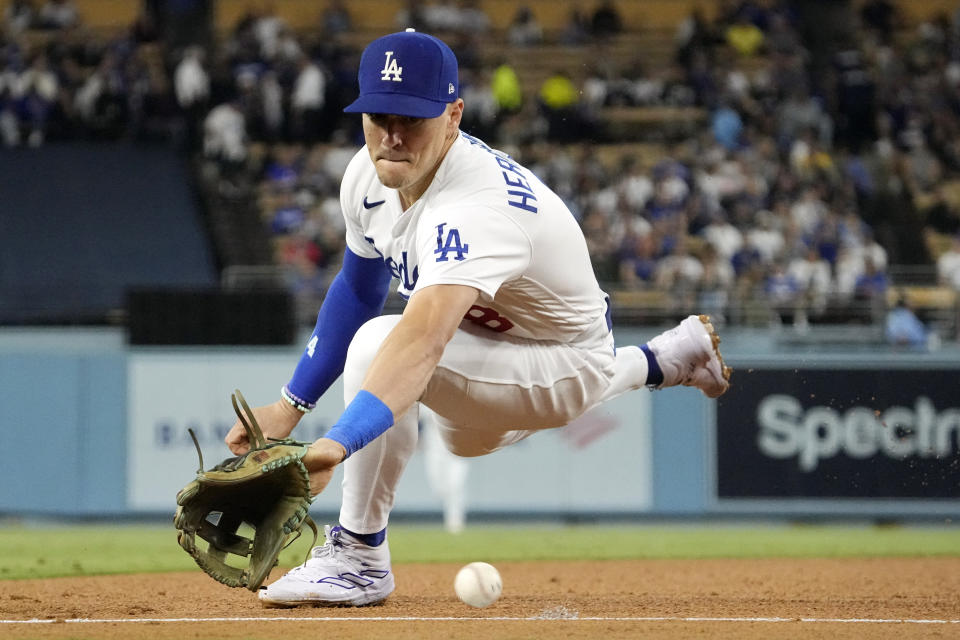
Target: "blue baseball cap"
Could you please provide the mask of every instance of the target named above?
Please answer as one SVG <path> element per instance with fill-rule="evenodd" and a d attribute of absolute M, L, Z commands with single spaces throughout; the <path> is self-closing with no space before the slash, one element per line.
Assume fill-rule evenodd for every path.
<path fill-rule="evenodd" d="M 345 108 L 344 112 L 390 114 L 421 118 L 432 118 L 441 115 L 448 104 L 458 100 L 458 63 L 452 50 L 438 38 L 410 29 L 376 39 L 367 46 L 361 57 L 358 74 L 360 96 Z"/>

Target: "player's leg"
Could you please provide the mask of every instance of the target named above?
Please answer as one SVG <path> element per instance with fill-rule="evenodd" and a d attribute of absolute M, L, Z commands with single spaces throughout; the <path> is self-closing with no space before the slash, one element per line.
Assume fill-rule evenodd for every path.
<path fill-rule="evenodd" d="M 325 528 L 327 543 L 312 550 L 310 559 L 261 591 L 260 600 L 268 606 L 332 605 L 362 606 L 381 602 L 392 592 L 395 586 L 386 534 L 387 521 L 394 502 L 396 489 L 406 465 L 416 449 L 419 402 L 415 404 L 385 432 L 344 461 L 343 493 L 339 525 Z M 382 316 L 365 323 L 357 333 L 348 351 L 344 372 L 344 400 L 348 405 L 360 388 L 363 378 L 381 343 L 399 320 L 401 316 Z"/>
<path fill-rule="evenodd" d="M 678 385 L 692 386 L 699 389 L 710 398 L 718 397 L 727 391 L 732 370 L 724 362 L 718 346 L 721 340 L 707 315 L 690 315 L 677 326 L 657 336 L 641 347 L 650 362 L 651 370 L 647 385 L 657 389 Z"/>
<path fill-rule="evenodd" d="M 646 386 L 655 389 L 681 385 L 699 388 L 704 394 L 711 398 L 719 397 L 728 389 L 731 370 L 724 362 L 718 347 L 720 339 L 708 316 L 702 315 L 697 316 L 691 315 L 673 328 L 657 336 L 644 345 L 620 347 L 616 351 L 616 370 L 608 388 L 600 399 L 601 404 L 626 392 Z"/>
<path fill-rule="evenodd" d="M 644 387 L 659 389 L 680 385 L 695 387 L 711 398 L 720 397 L 729 387 L 729 379 L 732 371 L 724 362 L 718 347 L 721 340 L 707 315 L 690 315 L 675 327 L 660 334 L 642 346 L 617 347 L 615 373 L 598 403 L 603 403 L 626 392 Z"/>
<path fill-rule="evenodd" d="M 612 349 L 602 348 L 584 352 L 562 345 L 549 345 L 505 337 L 485 330 L 464 326 L 448 347 L 422 401 L 438 412 L 440 432 L 450 450 L 463 457 L 484 455 L 514 443 L 541 429 L 563 426 L 589 409 L 631 390 L 647 387 L 658 389 L 678 385 L 694 386 L 710 397 L 717 397 L 729 388 L 730 368 L 724 364 L 718 348 L 719 338 L 707 316 L 689 316 L 676 327 L 661 334 L 642 346 L 627 346 L 616 349 L 614 357 L 608 362 L 603 359 Z"/>
<path fill-rule="evenodd" d="M 713 398 L 727 390 L 729 373 L 717 349 L 719 338 L 706 317 L 692 316 L 642 347 L 614 349 L 611 335 L 590 349 L 521 339 L 465 323 L 452 338 L 421 400 L 437 413 L 441 435 L 451 452 L 463 456 L 483 455 L 523 439 L 538 430 L 563 426 L 592 407 L 626 391 L 647 385 L 659 388 L 681 384 L 697 387 Z M 391 428 L 345 462 L 341 526 L 328 530 L 327 544 L 314 550 L 314 557 L 260 594 L 267 604 L 370 604 L 381 601 L 394 589 L 385 527 L 399 479 L 416 446 L 416 405 Z M 345 400 L 353 398 L 381 342 L 400 318 L 380 317 L 364 325 L 351 346 L 345 370 Z"/>
<path fill-rule="evenodd" d="M 339 524 L 354 534 L 375 535 L 384 532 L 394 503 L 396 487 L 408 462 L 415 452 L 418 438 L 418 423 L 419 403 L 415 403 L 404 415 L 397 418 L 392 426 L 380 436 L 349 457 L 343 464 L 342 500 Z M 359 390 L 366 373 L 383 341 L 400 320 L 400 315 L 389 315 L 376 318 L 364 324 L 351 342 L 344 371 L 344 402 L 347 407 Z"/>
<path fill-rule="evenodd" d="M 708 397 L 717 398 L 728 389 L 731 370 L 724 362 L 718 347 L 721 340 L 707 315 L 691 315 L 673 328 L 662 333 L 640 347 L 634 346 L 619 347 L 616 351 L 616 368 L 610 384 L 598 402 L 603 403 L 628 391 L 646 387 L 658 389 L 679 385 L 697 387 Z"/>
<path fill-rule="evenodd" d="M 612 336 L 601 336 L 592 349 L 551 342 L 540 342 L 499 333 L 470 323 L 464 323 L 449 343 L 421 399 L 422 403 L 436 413 L 440 433 L 449 450 L 459 456 L 469 457 L 483 455 L 509 445 L 539 430 L 564 426 L 600 400 L 616 371 Z"/>

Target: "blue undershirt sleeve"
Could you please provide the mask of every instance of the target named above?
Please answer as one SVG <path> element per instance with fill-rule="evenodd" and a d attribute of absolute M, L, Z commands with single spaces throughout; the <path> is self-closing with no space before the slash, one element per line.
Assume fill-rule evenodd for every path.
<path fill-rule="evenodd" d="M 364 258 L 354 254 L 349 248 L 345 250 L 342 268 L 331 284 L 319 311 L 315 329 L 287 387 L 292 395 L 313 404 L 342 373 L 348 347 L 357 330 L 366 322 L 380 314 L 386 299 L 392 276 L 381 258 Z"/>

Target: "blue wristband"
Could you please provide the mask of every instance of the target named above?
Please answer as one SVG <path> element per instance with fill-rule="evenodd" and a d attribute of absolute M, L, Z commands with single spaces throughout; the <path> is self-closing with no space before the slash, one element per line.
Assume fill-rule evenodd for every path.
<path fill-rule="evenodd" d="M 376 395 L 361 389 L 346 408 L 338 421 L 324 436 L 339 443 L 345 447 L 347 457 L 367 444 L 386 431 L 394 422 L 392 411 Z"/>

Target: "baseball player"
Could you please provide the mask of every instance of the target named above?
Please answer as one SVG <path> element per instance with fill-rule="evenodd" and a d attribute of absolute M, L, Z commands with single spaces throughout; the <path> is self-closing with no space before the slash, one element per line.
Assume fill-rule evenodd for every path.
<path fill-rule="evenodd" d="M 397 485 L 416 444 L 419 406 L 424 404 L 435 413 L 445 445 L 454 454 L 467 457 L 488 454 L 541 430 L 564 426 L 594 406 L 627 391 L 643 387 L 694 386 L 713 398 L 727 391 L 730 372 L 716 347 L 719 340 L 707 316 L 692 316 L 645 345 L 614 348 L 608 296 L 598 286 L 579 225 L 559 197 L 516 161 L 458 129 L 465 103 L 458 97 L 458 66 L 453 52 L 440 39 L 410 30 L 375 39 L 362 53 L 358 74 L 360 94 L 344 111 L 361 114 L 366 145 L 350 162 L 341 184 L 341 204 L 346 223 L 346 249 L 342 267 L 322 304 L 314 332 L 292 376 L 275 403 L 254 410 L 266 436 L 285 438 L 342 371 L 346 409 L 327 434 L 313 443 L 305 459 L 315 494 L 326 486 L 337 464 L 345 464 L 339 525 L 326 528 L 326 544 L 313 549 L 310 559 L 258 593 L 266 606 L 334 604 L 359 606 L 381 602 L 395 589 L 386 529 Z M 392 279 L 408 302 L 402 315 L 380 315 Z M 249 448 L 242 427 L 236 423 L 225 439 L 236 454 Z"/>

